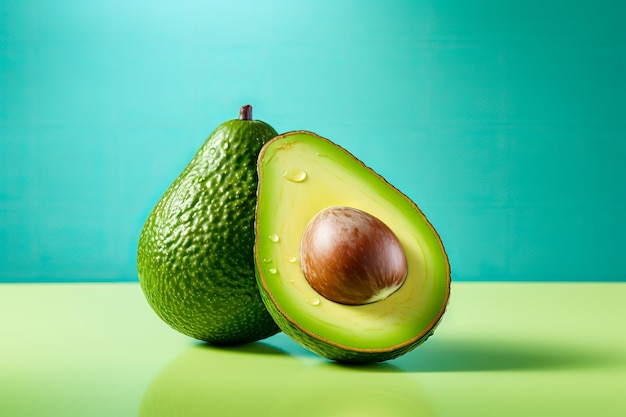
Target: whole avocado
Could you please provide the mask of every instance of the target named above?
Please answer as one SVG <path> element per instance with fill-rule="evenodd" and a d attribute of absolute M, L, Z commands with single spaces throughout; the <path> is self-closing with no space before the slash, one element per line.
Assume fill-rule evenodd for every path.
<path fill-rule="evenodd" d="M 169 187 L 151 212 L 140 234 L 137 257 L 138 274 L 141 287 L 149 304 L 159 317 L 174 329 L 193 338 L 217 344 L 237 344 L 256 341 L 270 336 L 280 331 L 264 307 L 256 282 L 253 252 L 257 178 L 256 164 L 259 151 L 265 143 L 277 135 L 276 131 L 265 122 L 252 120 L 252 107 L 248 105 L 241 107 L 240 119 L 226 121 L 216 128 L 183 171 Z"/>

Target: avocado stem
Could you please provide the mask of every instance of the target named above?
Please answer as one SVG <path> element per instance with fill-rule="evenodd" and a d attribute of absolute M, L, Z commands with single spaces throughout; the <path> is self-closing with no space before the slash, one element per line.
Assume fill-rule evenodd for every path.
<path fill-rule="evenodd" d="M 248 104 L 245 105 L 240 108 L 240 112 L 239 119 L 242 120 L 252 120 L 252 106 Z"/>

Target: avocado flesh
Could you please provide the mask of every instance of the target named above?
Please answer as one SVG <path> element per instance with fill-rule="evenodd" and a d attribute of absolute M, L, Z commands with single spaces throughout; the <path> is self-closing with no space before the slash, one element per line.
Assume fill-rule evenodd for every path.
<path fill-rule="evenodd" d="M 236 344 L 255 341 L 272 335 L 280 331 L 267 312 L 260 297 L 255 277 L 253 256 L 254 236 L 254 220 L 257 181 L 256 162 L 259 151 L 264 143 L 278 134 L 265 122 L 249 120 L 230 120 L 217 127 L 184 170 L 165 192 L 148 217 L 140 235 L 137 258 L 140 285 L 151 307 L 172 328 L 193 338 L 219 344 Z"/>
<path fill-rule="evenodd" d="M 267 308 L 283 331 L 301 344 L 319 354 L 333 360 L 362 362 L 387 360 L 408 352 L 428 338 L 440 320 L 447 304 L 450 290 L 450 268 L 444 248 L 435 230 L 413 202 L 341 147 L 310 132 L 298 131 L 282 135 L 268 142 L 261 151 L 258 164 L 259 182 L 257 209 L 255 256 L 259 286 Z M 298 258 L 302 235 L 309 221 L 320 211 L 333 206 L 347 206 L 362 210 L 382 220 L 396 234 L 406 253 L 408 268 L 407 278 L 401 288 L 387 298 L 373 303 L 355 306 L 341 304 L 325 299 L 310 286 L 303 275 Z"/>

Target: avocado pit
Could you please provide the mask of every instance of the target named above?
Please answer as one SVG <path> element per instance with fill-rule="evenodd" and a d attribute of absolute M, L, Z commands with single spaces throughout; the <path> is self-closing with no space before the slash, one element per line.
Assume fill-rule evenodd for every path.
<path fill-rule="evenodd" d="M 407 259 L 403 248 L 398 238 L 386 224 L 374 216 L 359 209 L 343 206 L 333 206 L 320 211 L 310 220 L 303 234 L 300 247 L 301 269 L 307 281 L 312 288 L 328 300 L 347 305 L 361 305 L 375 302 L 386 298 L 401 287 L 407 277 Z"/>

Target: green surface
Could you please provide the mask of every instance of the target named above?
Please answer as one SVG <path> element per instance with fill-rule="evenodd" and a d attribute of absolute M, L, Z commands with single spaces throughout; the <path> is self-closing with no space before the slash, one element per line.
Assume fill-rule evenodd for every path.
<path fill-rule="evenodd" d="M 626 284 L 565 284 L 453 283 L 450 308 L 436 334 L 417 350 L 388 363 L 355 367 L 337 365 L 305 351 L 282 334 L 239 348 L 214 348 L 189 339 L 168 328 L 150 310 L 137 284 L 74 284 L 0 285 L 0 416 L 186 416 L 215 415 L 330 416 L 586 416 L 619 417 L 626 415 L 626 334 L 623 330 L 623 319 L 626 315 Z"/>

